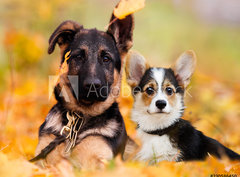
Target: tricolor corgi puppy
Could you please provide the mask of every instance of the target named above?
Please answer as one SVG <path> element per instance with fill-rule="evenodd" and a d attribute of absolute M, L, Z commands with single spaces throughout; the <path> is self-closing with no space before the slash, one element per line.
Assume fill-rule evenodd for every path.
<path fill-rule="evenodd" d="M 177 60 L 174 66 L 170 68 L 150 67 L 146 64 L 144 57 L 137 53 L 130 52 L 127 59 L 126 68 L 127 80 L 132 89 L 132 93 L 134 98 L 134 105 L 132 111 L 132 120 L 137 123 L 137 134 L 143 144 L 136 156 L 138 160 L 159 162 L 164 160 L 171 161 L 203 160 L 210 154 L 218 158 L 222 157 L 225 155 L 232 160 L 240 160 L 240 155 L 227 148 L 216 140 L 206 136 L 202 132 L 197 130 L 186 120 L 182 119 L 184 108 L 184 94 L 185 90 L 188 85 L 196 65 L 196 57 L 194 51 L 185 51 Z"/>

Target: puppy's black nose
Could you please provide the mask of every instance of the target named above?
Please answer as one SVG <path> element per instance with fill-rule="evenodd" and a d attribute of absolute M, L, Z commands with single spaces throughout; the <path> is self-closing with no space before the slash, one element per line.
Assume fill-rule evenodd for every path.
<path fill-rule="evenodd" d="M 157 108 L 161 110 L 165 108 L 167 104 L 165 100 L 157 100 L 156 103 L 155 103 Z"/>
<path fill-rule="evenodd" d="M 95 79 L 86 79 L 83 84 L 84 88 L 86 89 L 90 89 L 91 87 L 91 90 L 98 89 L 101 87 L 101 81 L 99 79 L 93 78 Z"/>

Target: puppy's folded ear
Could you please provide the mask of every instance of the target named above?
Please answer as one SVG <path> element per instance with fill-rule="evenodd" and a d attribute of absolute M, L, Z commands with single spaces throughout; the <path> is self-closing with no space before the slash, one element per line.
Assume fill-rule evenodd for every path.
<path fill-rule="evenodd" d="M 118 50 L 119 48 L 120 55 L 126 54 L 128 51 L 132 46 L 132 41 L 134 25 L 134 20 L 133 15 L 129 15 L 123 19 L 121 20 L 114 16 L 114 14 L 112 14 L 112 15 L 109 26 L 107 32 L 113 36 L 117 44 Z"/>
<path fill-rule="evenodd" d="M 176 61 L 173 67 L 172 68 L 175 74 L 177 79 L 181 86 L 183 86 L 185 88 L 187 87 L 190 81 L 192 75 L 195 69 L 196 65 L 196 55 L 194 51 L 190 50 L 185 52 L 176 60 Z"/>
<path fill-rule="evenodd" d="M 137 86 L 141 80 L 141 79 L 145 72 L 149 67 L 145 59 L 142 55 L 135 51 L 129 51 L 127 55 L 126 66 L 125 68 L 127 80 L 128 83 L 132 88 Z"/>
<path fill-rule="evenodd" d="M 59 25 L 55 30 L 51 36 L 49 40 L 49 44 L 48 53 L 50 54 L 54 51 L 56 43 L 58 43 L 59 46 L 61 51 L 61 55 L 66 50 L 69 45 L 73 40 L 74 39 L 74 35 L 81 29 L 83 28 L 82 26 L 77 23 L 73 21 L 65 21 Z"/>

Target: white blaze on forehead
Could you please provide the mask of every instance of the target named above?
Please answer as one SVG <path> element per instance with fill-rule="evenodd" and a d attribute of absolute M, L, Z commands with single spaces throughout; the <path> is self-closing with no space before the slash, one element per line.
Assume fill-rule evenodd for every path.
<path fill-rule="evenodd" d="M 152 76 L 154 80 L 155 80 L 158 85 L 158 91 L 161 90 L 162 84 L 164 80 L 165 70 L 162 68 L 153 68 L 152 71 Z"/>

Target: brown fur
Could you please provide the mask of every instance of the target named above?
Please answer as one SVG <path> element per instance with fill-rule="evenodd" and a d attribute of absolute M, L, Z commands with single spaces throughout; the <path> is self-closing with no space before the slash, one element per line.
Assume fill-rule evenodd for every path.
<path fill-rule="evenodd" d="M 46 159 L 38 161 L 38 164 L 43 167 L 44 167 L 49 164 L 54 165 L 58 165 L 56 164 L 61 163 L 61 161 L 65 159 L 64 151 L 65 147 L 65 144 L 63 143 L 56 147 L 56 149 L 54 151 L 50 152 L 46 158 Z M 37 146 L 35 154 L 38 155 L 41 151 L 43 149 L 47 146 L 56 138 L 55 136 L 51 134 L 52 135 L 44 135 L 39 138 L 39 142 Z"/>
<path fill-rule="evenodd" d="M 70 84 L 67 73 L 65 73 L 60 76 L 60 80 L 59 84 L 61 88 L 61 89 L 65 89 L 63 90 L 62 91 L 64 95 L 63 96 L 68 105 L 69 105 L 69 103 L 77 104 L 77 100 L 76 99 L 73 95 L 71 89 L 69 87 Z"/>
<path fill-rule="evenodd" d="M 155 94 L 151 95 L 149 95 L 145 92 L 143 92 L 142 97 L 143 101 L 146 106 L 149 106 L 151 104 L 152 100 L 153 99 Z M 143 89 L 144 91 L 149 87 L 151 87 L 156 91 L 158 87 L 156 82 L 152 80 L 153 81 L 151 81 L 147 84 L 145 85 Z"/>
<path fill-rule="evenodd" d="M 165 93 L 166 94 L 168 98 L 167 98 L 171 106 L 174 107 L 174 106 L 176 102 L 176 93 L 175 95 L 176 91 L 175 88 L 171 83 L 170 81 L 166 79 L 163 84 L 163 89 L 164 91 L 167 87 L 171 87 L 173 90 L 174 91 L 172 95 L 168 95 Z"/>
<path fill-rule="evenodd" d="M 62 57 L 63 55 L 63 53 L 69 45 L 70 44 L 66 43 L 66 41 L 62 40 L 64 39 L 58 36 L 64 31 L 66 33 L 71 33 L 71 32 L 76 30 L 77 29 L 81 29 L 82 27 L 82 26 L 75 22 L 71 21 L 66 21 L 68 22 L 64 22 L 60 29 L 56 29 L 53 34 L 54 34 L 52 39 L 51 37 L 49 40 L 49 44 L 48 53 L 51 54 L 54 50 L 56 41 L 58 43 L 60 48 L 61 54 Z"/>
<path fill-rule="evenodd" d="M 89 74 L 93 76 L 97 75 L 96 74 L 95 69 L 96 71 L 96 65 L 92 64 L 89 69 Z"/>
<path fill-rule="evenodd" d="M 126 71 L 127 81 L 129 85 L 133 88 L 136 87 L 145 71 L 149 68 L 149 66 L 142 55 L 135 51 L 129 51 L 127 55 L 125 71 Z M 139 65 L 138 62 L 145 62 L 141 64 L 143 65 Z M 135 68 L 133 70 L 129 69 L 131 68 Z M 134 75 L 133 72 L 138 74 L 136 74 Z M 139 66 L 141 67 L 138 67 Z"/>
<path fill-rule="evenodd" d="M 133 160 L 138 151 L 140 150 L 141 144 L 140 142 L 137 143 L 131 138 L 129 136 L 126 144 L 125 149 L 123 156 L 123 160 L 126 161 L 128 161 Z"/>
<path fill-rule="evenodd" d="M 104 168 L 105 164 L 105 161 L 110 160 L 113 158 L 113 154 L 111 149 L 107 144 L 102 137 L 98 136 L 88 136 L 88 137 L 82 140 L 73 150 L 71 156 L 71 160 L 76 167 L 87 169 L 86 168 L 94 169 L 97 168 Z"/>
<path fill-rule="evenodd" d="M 191 50 L 189 50 L 180 55 L 180 57 L 176 60 L 175 64 L 171 67 L 176 75 L 176 77 L 181 87 L 186 88 L 188 85 L 190 81 L 190 79 L 193 73 L 196 66 L 196 57 L 197 59 L 195 52 Z M 188 74 L 184 73 L 184 71 L 188 71 Z M 185 67 L 188 67 L 188 69 L 185 69 Z"/>

